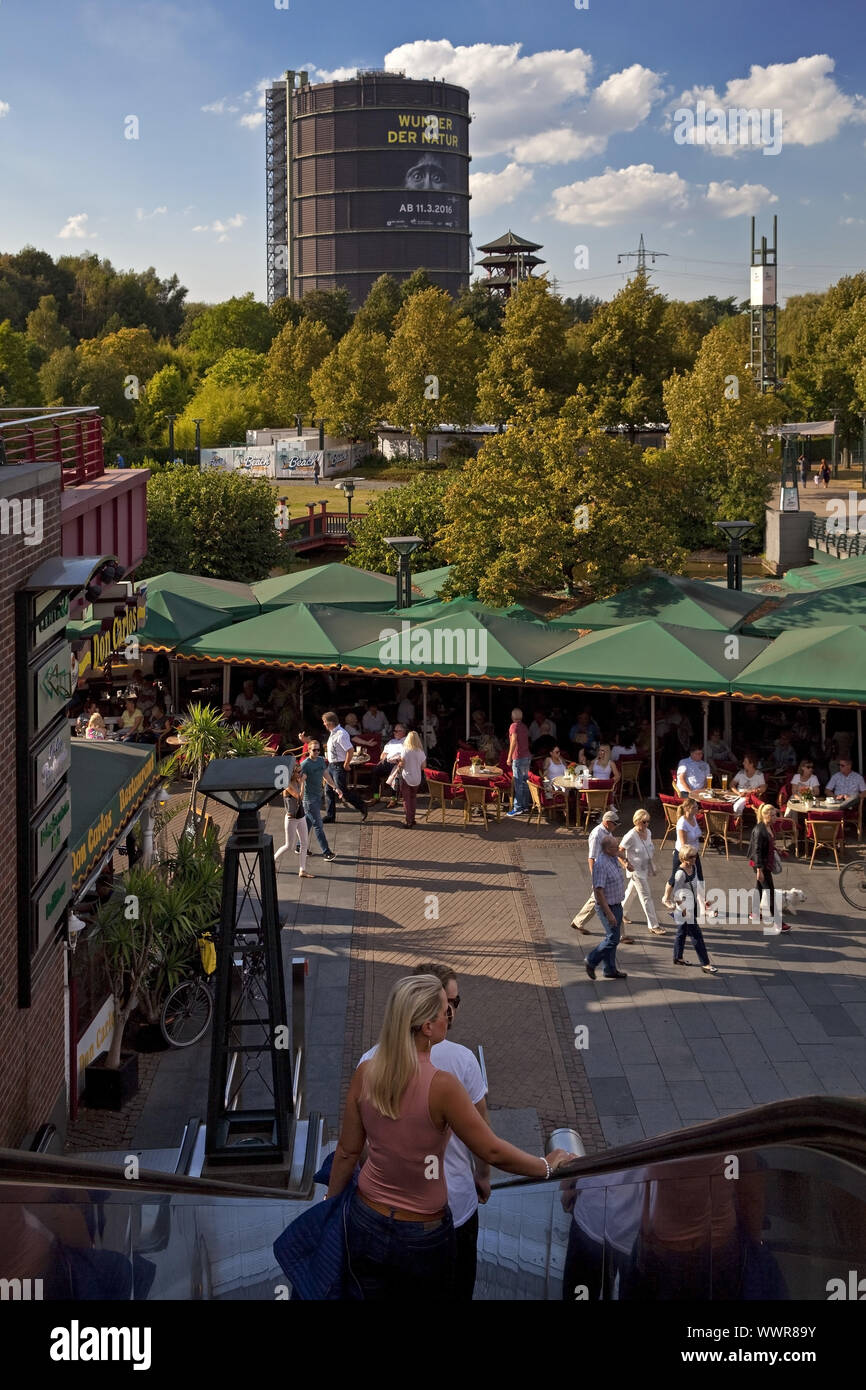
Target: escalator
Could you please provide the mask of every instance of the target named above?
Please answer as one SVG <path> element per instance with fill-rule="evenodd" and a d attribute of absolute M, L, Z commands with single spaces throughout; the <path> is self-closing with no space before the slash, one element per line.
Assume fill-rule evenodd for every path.
<path fill-rule="evenodd" d="M 644 1302 L 686 1300 L 710 1303 L 857 1298 L 858 1266 L 866 1276 L 866 1101 L 818 1097 L 781 1102 L 578 1160 L 552 1183 L 515 1179 L 498 1186 L 480 1213 L 476 1300 Z M 176 1172 L 140 1172 L 132 1182 L 118 1164 L 0 1149 L 0 1297 L 7 1299 L 266 1300 L 288 1298 L 290 1290 L 271 1249 L 280 1231 L 323 1194 L 312 1185 L 323 1142 L 323 1126 L 312 1115 L 297 1136 L 291 1193 L 247 1184 L 207 1180 Z M 183 1152 L 195 1153 L 196 1136 L 188 1132 Z"/>

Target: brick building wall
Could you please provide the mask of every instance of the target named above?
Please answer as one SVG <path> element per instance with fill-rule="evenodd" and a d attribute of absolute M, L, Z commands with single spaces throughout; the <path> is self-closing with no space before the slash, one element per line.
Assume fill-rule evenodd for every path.
<path fill-rule="evenodd" d="M 16 825 L 16 803 L 14 653 L 14 593 L 45 560 L 61 552 L 60 468 L 49 463 L 0 467 L 0 502 L 16 498 L 42 501 L 41 539 L 11 533 L 14 524 L 11 509 L 0 510 L 0 649 L 6 684 L 0 702 L 0 890 L 0 1147 L 18 1147 L 27 1132 L 50 1119 L 62 1127 L 65 1116 L 65 1064 L 66 1048 L 64 1014 L 65 959 L 62 942 L 53 946 L 53 956 L 34 987 L 31 1008 L 19 1009 L 17 999 L 18 980 L 17 891 L 18 835 L 26 832 Z"/>

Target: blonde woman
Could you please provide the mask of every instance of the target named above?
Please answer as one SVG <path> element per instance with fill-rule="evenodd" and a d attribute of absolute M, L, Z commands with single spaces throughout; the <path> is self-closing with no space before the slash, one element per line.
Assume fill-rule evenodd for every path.
<path fill-rule="evenodd" d="M 401 776 L 401 790 L 405 812 L 405 828 L 415 828 L 415 823 L 417 794 L 420 786 L 423 769 L 426 763 L 426 756 L 418 733 L 413 730 L 407 734 L 403 743 L 402 755 L 398 762 L 395 777 L 398 772 Z"/>
<path fill-rule="evenodd" d="M 690 848 L 695 850 L 695 868 L 696 888 L 702 903 L 705 898 L 705 889 L 699 849 L 702 836 L 702 832 L 697 820 L 699 805 L 696 799 L 688 797 L 682 802 L 681 813 L 676 825 L 676 847 L 673 852 L 672 869 L 664 894 L 663 903 L 667 908 L 672 909 L 674 905 L 672 896 L 675 878 L 684 849 Z"/>
<path fill-rule="evenodd" d="M 674 896 L 676 904 L 674 916 L 677 927 L 673 952 L 673 964 L 680 966 L 686 965 L 683 955 L 687 935 L 691 938 L 703 970 L 710 975 L 718 973 L 717 968 L 711 964 L 698 918 L 701 914 L 701 902 L 696 865 L 698 856 L 694 848 L 688 845 L 681 852 L 678 867 L 675 874 Z"/>
<path fill-rule="evenodd" d="M 289 785 L 282 793 L 285 807 L 284 825 L 285 829 L 285 843 L 275 852 L 274 861 L 290 848 L 293 841 L 295 850 L 300 856 L 298 876 L 304 878 L 312 878 L 316 876 L 306 870 L 306 865 L 309 846 L 309 827 L 304 813 L 303 800 L 303 781 L 298 764 L 296 762 Z"/>
<path fill-rule="evenodd" d="M 105 722 L 99 711 L 95 711 L 89 718 L 85 731 L 85 738 L 89 740 L 105 740 L 107 736 L 107 730 Z"/>
<path fill-rule="evenodd" d="M 611 748 L 609 744 L 600 744 L 596 758 L 590 765 L 590 775 L 593 780 L 611 780 L 615 786 L 620 781 L 620 773 L 618 768 L 611 758 Z"/>
<path fill-rule="evenodd" d="M 645 809 L 640 808 L 633 814 L 633 828 L 624 835 L 620 842 L 620 856 L 626 863 L 628 884 L 623 906 L 625 920 L 632 921 L 627 914 L 632 897 L 636 896 L 643 910 L 649 932 L 654 935 L 664 934 L 664 928 L 659 924 L 649 881 L 650 876 L 655 876 L 657 871 L 654 860 L 654 849 L 650 826 L 650 815 Z"/>
<path fill-rule="evenodd" d="M 556 1149 L 549 1158 L 535 1157 L 498 1138 L 480 1116 L 458 1078 L 433 1066 L 429 1050 L 446 1038 L 449 1014 L 445 988 L 434 975 L 419 975 L 398 980 L 390 993 L 375 1056 L 357 1067 L 350 1085 L 339 1142 L 333 1160 L 328 1198 L 339 1195 L 348 1184 L 366 1143 L 368 1156 L 361 1169 L 356 1192 L 347 1210 L 346 1229 L 349 1296 L 354 1300 L 393 1301 L 423 1307 L 426 1302 L 451 1302 L 456 1246 L 444 1175 L 444 1155 L 451 1129 L 475 1156 L 510 1173 L 544 1179 L 573 1156 Z"/>

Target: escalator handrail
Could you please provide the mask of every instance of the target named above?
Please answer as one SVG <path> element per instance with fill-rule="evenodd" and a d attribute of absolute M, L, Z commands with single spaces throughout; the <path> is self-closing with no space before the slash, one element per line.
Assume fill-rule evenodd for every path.
<path fill-rule="evenodd" d="M 668 1134 L 591 1154 L 557 1170 L 557 1178 L 606 1175 L 656 1163 L 773 1146 L 798 1146 L 816 1149 L 866 1168 L 866 1099 L 815 1096 L 775 1102 Z M 0 1186 L 17 1183 L 54 1188 L 63 1186 L 129 1192 L 131 1183 L 117 1170 L 82 1161 L 71 1155 L 58 1156 L 0 1148 Z M 299 1199 L 296 1193 L 246 1182 L 235 1182 L 140 1170 L 136 1188 L 152 1193 L 289 1201 Z M 539 1180 L 519 1177 L 497 1184 L 498 1190 Z"/>

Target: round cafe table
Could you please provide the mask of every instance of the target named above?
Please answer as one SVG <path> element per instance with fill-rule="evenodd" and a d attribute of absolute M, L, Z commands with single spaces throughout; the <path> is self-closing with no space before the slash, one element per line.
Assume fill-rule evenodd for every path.
<path fill-rule="evenodd" d="M 476 769 L 469 764 L 459 766 L 456 775 L 458 779 L 464 774 L 474 777 L 489 779 L 505 776 L 502 767 L 484 765 Z"/>
<path fill-rule="evenodd" d="M 743 794 L 739 791 L 733 790 L 724 791 L 720 789 L 706 789 L 701 791 L 690 793 L 694 798 L 702 802 L 725 802 L 731 805 Z"/>
<path fill-rule="evenodd" d="M 576 829 L 578 822 L 579 793 L 587 788 L 589 777 L 579 777 L 567 774 L 553 779 L 551 785 L 558 790 L 565 793 L 567 810 L 566 823 L 568 823 L 568 811 L 573 803 L 574 809 L 574 815 L 573 822 Z M 574 793 L 574 799 L 572 804 L 572 793 Z"/>
<path fill-rule="evenodd" d="M 799 797 L 790 797 L 786 804 L 784 814 L 792 818 L 794 822 L 795 848 L 796 856 L 806 858 L 806 841 L 804 837 L 802 856 L 800 850 L 800 828 L 799 824 L 800 816 L 806 816 L 811 810 L 824 811 L 837 810 L 841 812 L 858 803 L 857 795 L 838 801 L 834 798 L 827 798 L 819 797 L 809 802 L 804 801 Z"/>

